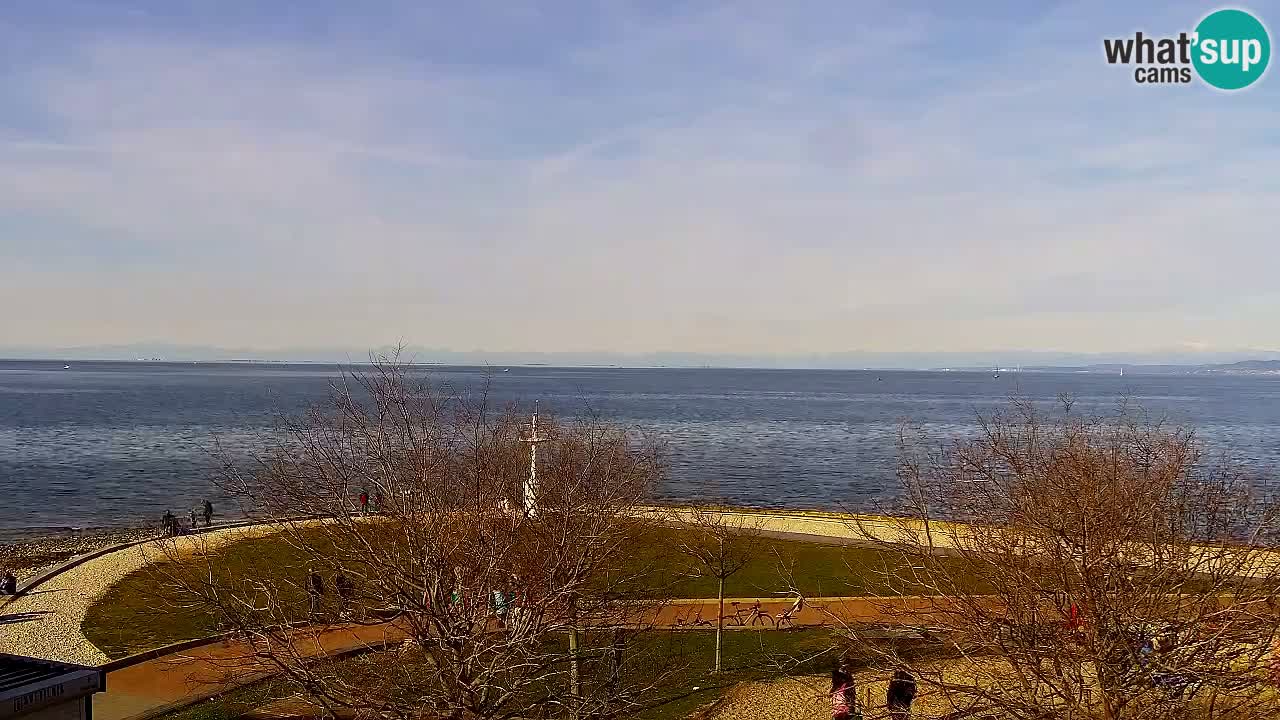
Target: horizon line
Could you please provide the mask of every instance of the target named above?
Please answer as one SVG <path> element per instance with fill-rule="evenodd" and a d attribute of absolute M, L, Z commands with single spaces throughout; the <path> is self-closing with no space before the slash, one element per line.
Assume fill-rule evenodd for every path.
<path fill-rule="evenodd" d="M 967 363 L 950 366 L 936 365 L 908 367 L 904 366 L 866 366 L 854 367 L 733 365 L 729 364 L 651 364 L 522 362 L 493 363 L 401 360 L 400 364 L 412 367 L 502 368 L 598 369 L 747 370 L 807 371 L 884 372 L 1042 372 L 1068 368 L 1083 369 L 1103 367 L 1146 368 L 1197 368 L 1235 365 L 1253 362 L 1273 362 L 1280 363 L 1280 359 L 1253 358 L 1233 361 L 1207 362 L 1174 361 L 1162 362 L 1126 362 L 1116 361 L 1075 364 L 1069 362 L 1038 364 L 1017 363 L 1012 365 Z M 75 362 L 127 364 L 288 365 L 369 366 L 376 364 L 376 360 L 348 361 L 323 359 L 219 358 L 192 359 L 87 357 L 12 357 L 0 355 L 0 363 L 62 363 Z"/>

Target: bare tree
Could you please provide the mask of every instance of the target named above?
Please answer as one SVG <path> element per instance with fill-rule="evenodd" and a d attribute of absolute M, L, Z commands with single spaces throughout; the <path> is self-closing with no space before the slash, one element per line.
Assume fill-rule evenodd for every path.
<path fill-rule="evenodd" d="M 664 470 L 652 442 L 595 420 L 564 423 L 543 415 L 534 513 L 525 504 L 530 465 L 526 423 L 514 408 L 493 409 L 485 393 L 445 392 L 393 358 L 349 375 L 330 400 L 287 422 L 279 435 L 248 469 L 228 460 L 223 484 L 292 548 L 293 565 L 242 575 L 209 556 L 204 567 L 171 573 L 168 581 L 181 602 L 199 605 L 251 644 L 257 661 L 296 680 L 312 700 L 331 712 L 344 710 L 385 717 L 450 718 L 601 717 L 644 702 L 644 687 L 629 682 L 621 667 L 622 650 L 644 629 L 639 618 L 655 615 L 626 594 L 628 589 L 645 583 L 644 570 L 629 563 L 628 540 L 642 532 L 635 510 Z M 393 662 L 367 664 L 359 677 L 344 675 L 314 640 L 320 629 L 381 628 L 370 648 L 401 647 Z M 576 640 L 578 628 L 599 628 L 609 643 L 583 649 Z M 313 624 L 304 632 L 289 627 L 306 618 Z M 371 497 L 369 515 L 355 498 Z"/>
<path fill-rule="evenodd" d="M 751 562 L 758 550 L 757 541 L 761 534 L 760 518 L 701 505 L 674 509 L 668 512 L 669 523 L 686 529 L 677 538 L 673 549 L 690 561 L 689 575 L 696 577 L 711 577 L 717 581 L 717 614 L 715 636 L 714 671 L 718 673 L 722 670 L 722 659 L 725 585 L 728 580 Z"/>
<path fill-rule="evenodd" d="M 950 717 L 1075 718 L 1271 718 L 1280 708 L 1273 680 L 1272 648 L 1280 622 L 1271 598 L 1280 590 L 1280 555 L 1276 555 L 1276 505 L 1229 466 L 1208 463 L 1193 433 L 1147 420 L 1123 406 L 1115 415 L 1084 416 L 1066 402 L 1056 414 L 1017 400 L 1009 410 L 983 420 L 980 435 L 933 450 L 904 438 L 902 472 L 906 513 L 888 525 L 860 524 L 864 537 L 902 558 L 894 582 L 923 587 L 931 597 L 912 612 L 897 611 L 902 622 L 926 628 L 959 657 L 943 662 L 922 662 L 895 655 L 882 644 L 859 641 L 861 628 L 847 628 L 859 652 L 875 657 L 880 669 L 909 669 L 925 694 L 944 700 Z"/>

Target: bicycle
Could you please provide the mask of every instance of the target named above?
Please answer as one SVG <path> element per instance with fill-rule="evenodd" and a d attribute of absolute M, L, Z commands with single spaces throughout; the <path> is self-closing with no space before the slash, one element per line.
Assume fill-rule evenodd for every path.
<path fill-rule="evenodd" d="M 791 630 L 795 627 L 794 617 L 806 605 L 803 596 L 797 595 L 795 601 L 791 607 L 779 614 L 774 620 L 774 624 L 775 628 L 782 629 L 784 625 Z"/>
<path fill-rule="evenodd" d="M 770 614 L 761 610 L 760 602 L 756 601 L 750 608 L 744 609 L 736 608 L 733 618 L 737 621 L 737 626 L 742 627 L 749 625 L 755 627 L 758 621 L 761 627 L 770 626 L 776 626 L 776 623 Z M 737 605 L 740 603 L 734 602 L 733 605 Z"/>
<path fill-rule="evenodd" d="M 678 628 L 691 627 L 695 628 L 700 627 L 709 627 L 713 625 L 712 621 L 702 617 L 700 609 L 693 617 L 683 616 L 677 616 L 674 626 Z"/>

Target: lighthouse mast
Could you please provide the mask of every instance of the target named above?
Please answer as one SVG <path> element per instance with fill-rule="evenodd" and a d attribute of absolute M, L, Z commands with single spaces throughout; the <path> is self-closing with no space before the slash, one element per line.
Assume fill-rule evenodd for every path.
<path fill-rule="evenodd" d="M 528 517 L 536 517 L 538 512 L 537 499 L 538 480 L 537 475 L 537 455 L 538 445 L 550 439 L 539 434 L 538 422 L 539 418 L 537 401 L 535 401 L 531 422 L 531 430 L 530 435 L 522 440 L 530 445 L 531 450 L 530 457 L 530 471 L 525 483 L 523 494 L 525 512 Z"/>

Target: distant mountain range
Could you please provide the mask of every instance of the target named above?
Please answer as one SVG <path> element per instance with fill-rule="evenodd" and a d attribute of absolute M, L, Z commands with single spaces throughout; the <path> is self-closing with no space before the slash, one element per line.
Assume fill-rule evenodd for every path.
<path fill-rule="evenodd" d="M 467 351 L 412 346 L 405 349 L 404 358 L 417 363 L 502 366 L 533 365 L 562 366 L 791 368 L 798 369 L 970 369 L 983 370 L 1020 368 L 1024 371 L 1117 372 L 1165 373 L 1270 374 L 1280 372 L 1280 351 L 1251 349 L 1212 352 L 1177 349 L 1139 353 L 1076 353 L 1010 350 L 979 352 L 852 352 L 797 354 L 722 354 L 667 352 L 648 353 Z M 362 363 L 373 355 L 389 353 L 393 348 L 383 347 L 363 350 L 343 347 L 262 349 L 150 343 L 66 347 L 34 347 L 0 346 L 0 358 L 19 359 L 88 360 L 139 360 L 185 362 L 293 362 Z"/>
<path fill-rule="evenodd" d="M 1022 369 L 1027 371 L 1044 372 L 1082 372 L 1115 374 L 1124 371 L 1139 374 L 1176 374 L 1257 375 L 1280 375 L 1280 360 L 1247 360 L 1230 363 L 1200 364 L 1192 365 L 1170 364 L 1146 364 L 1142 365 L 1122 364 L 1096 364 L 1084 366 L 1038 366 Z"/>

